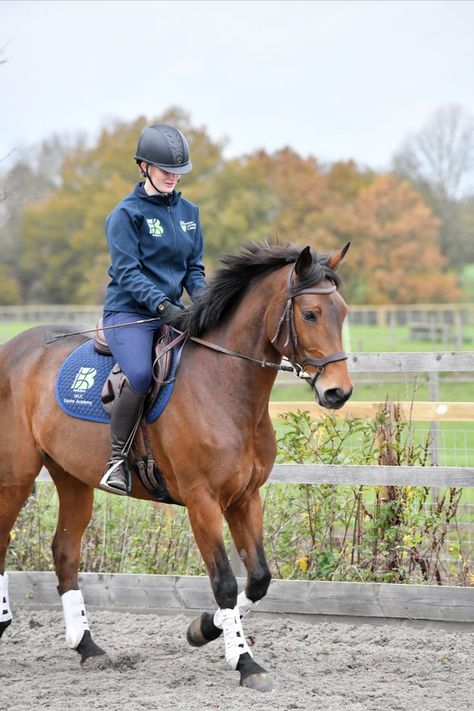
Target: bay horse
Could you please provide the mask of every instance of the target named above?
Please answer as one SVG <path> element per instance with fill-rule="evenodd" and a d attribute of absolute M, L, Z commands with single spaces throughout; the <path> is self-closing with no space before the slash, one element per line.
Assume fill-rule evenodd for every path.
<path fill-rule="evenodd" d="M 305 370 L 320 406 L 339 409 L 351 395 L 352 387 L 342 346 L 342 324 L 348 310 L 338 290 L 341 281 L 335 271 L 349 247 L 324 255 L 317 255 L 309 248 L 251 243 L 239 254 L 225 257 L 205 292 L 184 316 L 189 335 L 210 341 L 228 355 L 191 340 L 186 341 L 175 387 L 165 412 L 149 428 L 150 443 L 173 501 L 187 507 L 193 534 L 204 560 L 218 609 L 193 620 L 186 633 L 189 644 L 202 646 L 223 633 L 226 659 L 231 668 L 240 672 L 240 685 L 265 692 L 274 687 L 269 673 L 255 662 L 243 632 L 241 618 L 266 594 L 271 579 L 262 544 L 262 506 L 259 490 L 271 472 L 276 454 L 275 436 L 268 411 L 270 392 L 284 355 L 299 373 Z M 10 532 L 42 466 L 46 466 L 58 490 L 59 513 L 52 551 L 65 620 L 67 644 L 81 655 L 81 663 L 92 667 L 109 658 L 92 638 L 78 581 L 81 539 L 91 517 L 94 493 L 110 452 L 110 426 L 70 417 L 59 408 L 54 396 L 57 373 L 66 356 L 86 339 L 76 335 L 48 344 L 46 337 L 52 326 L 31 328 L 0 347 L 0 574 L 0 637 L 11 621 L 5 560 Z M 247 572 L 246 589 L 240 593 L 224 545 L 221 516 L 225 518 Z M 134 473 L 131 497 L 153 499 Z"/>

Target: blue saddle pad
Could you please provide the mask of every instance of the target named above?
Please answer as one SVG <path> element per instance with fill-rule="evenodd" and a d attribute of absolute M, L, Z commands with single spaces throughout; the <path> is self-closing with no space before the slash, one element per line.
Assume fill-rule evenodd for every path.
<path fill-rule="evenodd" d="M 56 385 L 56 398 L 59 405 L 66 414 L 76 418 L 102 423 L 110 423 L 110 417 L 103 407 L 101 399 L 101 393 L 105 382 L 115 362 L 113 357 L 99 354 L 94 350 L 93 340 L 89 340 L 72 352 L 63 363 L 58 374 Z M 162 414 L 172 394 L 174 382 L 162 386 L 155 400 L 146 417 L 147 422 L 153 422 Z M 168 379 L 174 379 L 177 368 L 181 347 L 173 349 L 171 368 Z"/>

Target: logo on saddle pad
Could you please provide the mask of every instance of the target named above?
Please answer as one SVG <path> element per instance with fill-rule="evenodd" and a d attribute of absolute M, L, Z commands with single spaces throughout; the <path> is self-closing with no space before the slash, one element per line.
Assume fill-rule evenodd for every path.
<path fill-rule="evenodd" d="M 149 233 L 153 236 L 162 236 L 164 233 L 164 229 L 160 222 L 160 220 L 158 219 L 147 218 L 146 221 L 148 225 L 149 229 Z"/>
<path fill-rule="evenodd" d="M 77 373 L 71 387 L 75 391 L 85 391 L 91 388 L 94 384 L 97 373 L 97 369 L 88 367 L 81 367 Z"/>

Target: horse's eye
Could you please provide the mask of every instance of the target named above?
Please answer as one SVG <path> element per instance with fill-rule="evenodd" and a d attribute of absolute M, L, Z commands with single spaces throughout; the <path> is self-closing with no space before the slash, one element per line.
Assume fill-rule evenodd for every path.
<path fill-rule="evenodd" d="M 317 320 L 317 316 L 316 312 L 312 311 L 303 311 L 302 314 L 304 320 L 311 322 L 316 322 Z"/>

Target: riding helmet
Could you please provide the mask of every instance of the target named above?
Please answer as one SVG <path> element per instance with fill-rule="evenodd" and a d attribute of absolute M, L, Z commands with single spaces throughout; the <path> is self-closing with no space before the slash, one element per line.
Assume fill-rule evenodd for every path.
<path fill-rule="evenodd" d="M 188 173 L 192 170 L 192 165 L 189 154 L 189 147 L 186 139 L 182 133 L 176 128 L 170 125 L 164 124 L 155 124 L 147 127 L 143 130 L 138 142 L 135 158 L 137 163 L 144 161 L 149 164 L 153 164 L 165 171 L 180 175 Z"/>

